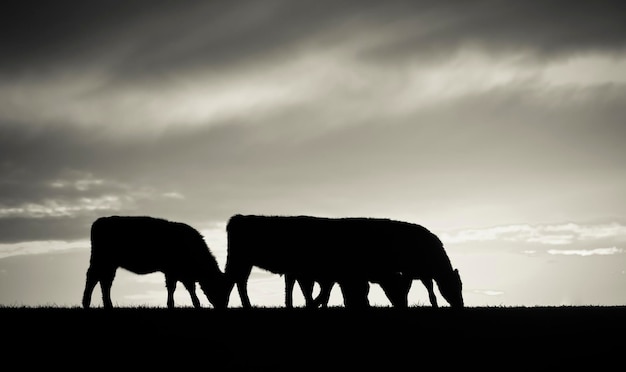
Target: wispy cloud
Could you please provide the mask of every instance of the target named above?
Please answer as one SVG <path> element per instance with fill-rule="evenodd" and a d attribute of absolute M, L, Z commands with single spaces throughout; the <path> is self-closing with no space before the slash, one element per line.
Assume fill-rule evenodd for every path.
<path fill-rule="evenodd" d="M 476 289 L 472 291 L 473 293 L 485 295 L 490 296 L 499 296 L 504 294 L 504 291 L 485 289 Z"/>
<path fill-rule="evenodd" d="M 154 186 L 144 180 L 137 182 L 120 175 L 113 177 L 99 177 L 90 172 L 68 171 L 62 169 L 41 174 L 31 170 L 19 170 L 0 181 L 0 243 L 9 243 L 40 241 L 72 241 L 89 235 L 90 224 L 99 216 L 115 214 L 157 214 L 166 218 L 170 208 L 187 202 L 184 191 L 178 191 L 178 187 L 159 185 Z M 48 244 L 43 244 L 34 253 L 46 252 Z M 13 252 L 13 248 L 5 247 L 4 252 Z M 125 182 L 117 181 L 123 178 Z M 17 248 L 16 252 L 23 251 Z"/>
<path fill-rule="evenodd" d="M 85 191 L 89 189 L 94 186 L 102 185 L 104 181 L 101 179 L 96 179 L 88 178 L 86 179 L 80 179 L 72 181 L 62 180 L 61 179 L 50 182 L 50 186 L 54 188 L 66 188 L 68 187 L 73 188 L 79 191 Z"/>
<path fill-rule="evenodd" d="M 0 259 L 12 256 L 21 255 L 41 254 L 46 253 L 57 252 L 71 249 L 82 248 L 88 248 L 90 245 L 89 241 L 85 240 L 75 241 L 70 242 L 64 241 L 57 241 L 52 240 L 48 241 L 35 241 L 16 243 L 0 244 Z"/>
<path fill-rule="evenodd" d="M 546 252 L 552 255 L 576 255 L 580 256 L 605 255 L 613 255 L 623 253 L 626 251 L 623 248 L 611 247 L 609 248 L 600 248 L 584 250 L 565 250 L 551 249 Z"/>
<path fill-rule="evenodd" d="M 137 275 L 136 277 L 132 277 L 139 283 L 160 284 L 164 283 L 164 276 L 161 272 L 157 272 L 155 273 L 146 274 L 142 275 Z"/>
<path fill-rule="evenodd" d="M 549 225 L 539 225 L 521 224 L 500 226 L 478 229 L 468 229 L 450 233 L 445 233 L 441 234 L 441 238 L 447 243 L 459 243 L 501 240 L 499 241 L 517 242 L 536 243 L 544 245 L 568 245 L 576 242 L 610 238 L 613 239 L 626 240 L 626 226 L 616 222 L 606 224 L 584 225 L 573 223 L 568 223 Z"/>
<path fill-rule="evenodd" d="M 91 173 L 71 172 L 73 177 L 63 177 L 38 181 L 34 188 L 39 191 L 31 194 L 28 199 L 14 200 L 9 196 L 0 197 L 0 218 L 29 218 L 74 217 L 86 214 L 101 213 L 108 213 L 134 209 L 141 200 L 169 199 L 184 200 L 184 194 L 174 191 L 162 192 L 152 187 L 142 186 L 135 186 L 111 180 L 107 180 L 94 177 Z"/>
<path fill-rule="evenodd" d="M 85 212 L 108 212 L 120 210 L 126 202 L 132 202 L 132 198 L 112 195 L 104 195 L 104 196 L 93 198 L 79 198 L 76 200 L 47 199 L 40 202 L 22 204 L 16 207 L 0 208 L 0 218 L 34 218 L 57 217 L 72 217 Z"/>
<path fill-rule="evenodd" d="M 182 194 L 178 192 L 172 191 L 174 192 L 166 192 L 161 194 L 162 197 L 173 199 L 185 199 L 185 196 Z"/>

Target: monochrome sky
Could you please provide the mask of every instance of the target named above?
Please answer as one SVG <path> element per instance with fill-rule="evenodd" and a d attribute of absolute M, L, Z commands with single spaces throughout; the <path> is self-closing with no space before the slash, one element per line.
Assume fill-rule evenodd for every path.
<path fill-rule="evenodd" d="M 90 225 L 97 217 L 107 215 L 150 215 L 185 222 L 201 230 L 223 268 L 226 254 L 224 224 L 235 213 L 387 217 L 422 224 L 441 237 L 454 265 L 460 268 L 467 303 L 473 306 L 494 305 L 626 304 L 626 38 L 626 5 L 620 1 L 240 1 L 64 1 L 9 1 L 0 22 L 0 305 L 79 304 L 88 259 Z M 121 304 L 148 303 L 165 306 L 162 276 L 137 277 L 121 272 L 114 286 L 114 300 Z M 282 281 L 259 271 L 253 277 L 256 303 L 282 305 Z M 421 292 L 414 301 L 425 305 L 427 297 Z"/>

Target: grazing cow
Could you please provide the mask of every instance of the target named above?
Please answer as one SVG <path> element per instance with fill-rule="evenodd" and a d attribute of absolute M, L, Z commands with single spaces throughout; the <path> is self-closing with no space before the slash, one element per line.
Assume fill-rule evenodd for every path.
<path fill-rule="evenodd" d="M 234 215 L 227 225 L 228 241 L 228 254 L 225 272 L 227 280 L 227 297 L 236 283 L 244 307 L 251 307 L 247 291 L 247 281 L 253 265 L 278 274 L 289 274 L 321 282 L 337 282 L 341 286 L 346 307 L 367 306 L 368 282 L 380 283 L 394 305 L 406 306 L 408 293 L 412 280 L 418 279 L 423 282 L 429 293 L 429 299 L 433 307 L 438 307 L 432 281 L 437 283 L 440 292 L 452 307 L 463 307 L 462 284 L 458 271 L 453 268 L 440 240 L 432 233 L 420 225 L 387 219 L 365 218 L 326 218 L 307 216 L 282 216 Z"/>
<path fill-rule="evenodd" d="M 92 292 L 99 281 L 101 288 L 104 308 L 112 308 L 110 292 L 116 270 L 120 267 L 137 274 L 160 272 L 164 273 L 167 292 L 167 308 L 174 308 L 174 292 L 178 281 L 182 282 L 190 294 L 194 308 L 200 308 L 201 304 L 195 292 L 195 283 L 198 283 L 212 305 L 219 309 L 226 308 L 227 304 L 226 288 L 223 274 L 200 233 L 189 225 L 157 218 L 138 216 L 113 216 L 98 218 L 91 226 L 91 255 L 82 302 L 84 308 L 90 308 Z"/>

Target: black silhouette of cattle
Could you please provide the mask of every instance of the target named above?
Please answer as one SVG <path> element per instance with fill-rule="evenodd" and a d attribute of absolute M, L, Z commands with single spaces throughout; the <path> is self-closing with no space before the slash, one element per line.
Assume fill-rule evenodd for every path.
<path fill-rule="evenodd" d="M 164 273 L 167 292 L 167 308 L 174 308 L 174 293 L 178 280 L 182 283 L 190 294 L 194 308 L 200 308 L 201 304 L 195 292 L 197 282 L 212 305 L 219 309 L 227 307 L 227 297 L 224 276 L 203 238 L 198 231 L 186 224 L 153 217 L 135 216 L 111 216 L 98 218 L 91 226 L 91 251 L 90 264 L 86 274 L 86 282 L 82 302 L 84 308 L 90 307 L 92 293 L 96 285 L 100 283 L 104 308 L 112 308 L 110 291 L 116 270 L 120 267 L 136 274 L 145 274 L 159 272 Z"/>
<path fill-rule="evenodd" d="M 453 268 L 441 242 L 436 235 L 420 225 L 387 219 L 369 218 L 327 218 L 308 216 L 280 216 L 236 215 L 230 218 L 227 228 L 228 238 L 228 253 L 225 271 L 227 282 L 226 292 L 228 297 L 236 283 L 243 307 L 251 307 L 247 291 L 247 281 L 253 265 L 271 272 L 323 283 L 339 283 L 346 307 L 368 306 L 367 297 L 370 282 L 379 283 L 395 306 L 405 307 L 408 301 L 407 297 L 412 280 L 420 279 L 427 289 L 432 307 L 438 307 L 437 299 L 434 292 L 433 281 L 437 283 L 440 293 L 452 307 L 463 307 L 462 284 L 458 271 Z"/>

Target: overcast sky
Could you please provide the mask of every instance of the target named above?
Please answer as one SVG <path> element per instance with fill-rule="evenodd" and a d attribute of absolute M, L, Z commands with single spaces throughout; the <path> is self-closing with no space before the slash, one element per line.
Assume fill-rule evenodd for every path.
<path fill-rule="evenodd" d="M 0 19 L 0 304 L 79 304 L 88 257 L 89 226 L 97 217 L 107 215 L 150 215 L 185 222 L 201 230 L 223 267 L 226 253 L 224 223 L 235 213 L 386 217 L 418 223 L 439 234 L 464 280 L 466 302 L 471 305 L 626 304 L 626 121 L 626 5 L 621 1 L 482 1 L 56 1 L 52 2 L 9 1 Z M 162 276 L 148 289 L 146 279 L 120 276 L 117 302 L 150 301 L 164 306 Z M 281 281 L 258 272 L 256 303 L 282 304 Z M 415 302 L 428 303 L 425 294 Z"/>

